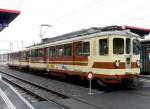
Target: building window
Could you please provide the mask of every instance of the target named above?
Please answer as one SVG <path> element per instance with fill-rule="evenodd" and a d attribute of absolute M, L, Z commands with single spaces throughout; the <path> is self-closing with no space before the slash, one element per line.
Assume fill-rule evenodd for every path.
<path fill-rule="evenodd" d="M 131 50 L 131 41 L 128 37 L 126 40 L 126 54 L 129 54 Z"/>
<path fill-rule="evenodd" d="M 64 56 L 72 56 L 72 45 L 71 44 L 68 44 L 64 45 Z"/>
<path fill-rule="evenodd" d="M 83 55 L 85 56 L 89 56 L 90 54 L 90 43 L 88 42 L 84 42 L 83 45 Z"/>
<path fill-rule="evenodd" d="M 108 53 L 108 39 L 100 39 L 99 42 L 99 54 L 102 55 L 107 55 Z"/>
<path fill-rule="evenodd" d="M 114 38 L 113 41 L 113 53 L 116 54 L 124 54 L 124 39 L 120 38 Z"/>

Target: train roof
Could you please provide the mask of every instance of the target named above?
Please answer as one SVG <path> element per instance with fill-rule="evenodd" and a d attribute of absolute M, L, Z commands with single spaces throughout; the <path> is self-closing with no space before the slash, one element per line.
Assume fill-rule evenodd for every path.
<path fill-rule="evenodd" d="M 127 36 L 131 35 L 129 36 L 134 36 L 143 38 L 146 35 L 150 33 L 150 30 L 148 29 L 141 28 L 129 26 L 120 26 L 114 25 L 114 26 L 98 27 L 94 27 L 87 29 L 80 29 L 82 30 L 72 32 L 58 36 L 55 37 L 42 39 L 42 42 L 38 44 L 27 47 L 27 48 L 34 47 L 40 45 L 45 45 L 49 43 L 62 42 L 64 40 L 75 39 L 79 39 L 85 36 L 87 36 L 84 38 L 92 37 L 90 36 L 94 37 L 96 35 L 102 36 L 105 35 L 119 35 L 117 34 Z"/>
<path fill-rule="evenodd" d="M 47 43 L 54 42 L 67 39 L 70 38 L 78 37 L 80 36 L 96 33 L 110 31 L 114 31 L 118 30 L 122 31 L 123 30 L 129 30 L 133 33 L 137 34 L 142 37 L 144 37 L 144 36 L 149 34 L 150 33 L 150 29 L 146 29 L 137 27 L 129 26 L 115 26 L 117 25 L 113 26 L 99 27 L 93 27 L 88 29 L 84 29 L 77 31 L 65 34 L 51 38 L 48 38 L 42 39 L 42 43 Z"/>
<path fill-rule="evenodd" d="M 20 13 L 20 11 L 14 10 L 0 9 L 0 33 L 6 26 L 7 28 L 8 24 L 10 24 Z"/>

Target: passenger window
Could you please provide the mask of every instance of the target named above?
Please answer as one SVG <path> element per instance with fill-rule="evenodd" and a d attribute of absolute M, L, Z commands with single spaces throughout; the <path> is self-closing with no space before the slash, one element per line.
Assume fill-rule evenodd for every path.
<path fill-rule="evenodd" d="M 126 54 L 129 54 L 131 49 L 131 45 L 130 40 L 128 37 L 126 40 Z"/>
<path fill-rule="evenodd" d="M 52 57 L 52 49 L 49 49 L 49 53 L 48 51 L 49 54 L 49 57 Z"/>
<path fill-rule="evenodd" d="M 56 53 L 56 51 L 54 47 L 52 50 L 52 57 L 55 57 Z"/>
<path fill-rule="evenodd" d="M 64 45 L 64 55 L 67 56 L 72 56 L 72 45 L 70 44 L 66 44 L 68 45 Z"/>
<path fill-rule="evenodd" d="M 49 55 L 50 57 L 54 57 L 56 53 L 55 50 L 55 48 L 51 48 L 49 51 Z"/>
<path fill-rule="evenodd" d="M 99 42 L 99 53 L 100 55 L 104 55 L 108 54 L 108 39 L 100 39 Z"/>
<path fill-rule="evenodd" d="M 116 54 L 124 54 L 124 40 L 121 38 L 114 38 L 113 41 L 113 53 Z"/>
<path fill-rule="evenodd" d="M 60 47 L 56 49 L 56 56 L 63 56 L 63 49 L 64 48 Z"/>
<path fill-rule="evenodd" d="M 38 55 L 38 50 L 36 49 L 32 50 L 31 51 L 31 57 L 37 57 Z"/>
<path fill-rule="evenodd" d="M 89 56 L 90 54 L 90 43 L 89 42 L 85 42 L 84 44 L 83 42 L 83 55 L 85 56 Z"/>
<path fill-rule="evenodd" d="M 43 49 L 39 49 L 38 51 L 38 55 L 39 57 L 43 56 Z"/>
<path fill-rule="evenodd" d="M 80 42 L 79 41 L 76 45 L 76 54 L 77 56 L 81 56 L 82 54 L 82 43 Z"/>

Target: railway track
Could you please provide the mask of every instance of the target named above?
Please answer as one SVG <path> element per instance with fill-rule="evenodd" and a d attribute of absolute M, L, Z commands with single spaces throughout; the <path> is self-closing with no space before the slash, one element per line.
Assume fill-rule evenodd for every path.
<path fill-rule="evenodd" d="M 38 97 L 42 99 L 47 101 L 51 101 L 58 105 L 60 105 L 60 109 L 61 108 L 69 109 L 71 107 L 65 106 L 67 105 L 60 104 L 59 99 L 72 99 L 83 104 L 92 106 L 93 108 L 94 109 L 104 109 L 103 107 L 93 103 L 90 103 L 81 99 L 78 99 L 74 94 L 76 93 L 72 92 L 74 93 L 67 93 L 61 89 L 63 89 L 64 87 L 64 89 L 65 91 L 65 85 L 63 87 L 63 88 L 62 88 L 60 84 L 56 84 L 57 83 L 56 81 L 52 83 L 55 83 L 56 86 L 60 87 L 60 89 L 59 91 L 53 89 L 55 87 L 51 86 L 53 87 L 52 89 L 48 87 L 47 87 L 42 84 L 31 81 L 31 77 L 30 79 L 26 79 L 22 77 L 20 77 L 17 75 L 15 75 L 12 71 L 14 70 L 11 70 L 11 74 L 9 71 L 9 73 L 5 71 L 0 71 L 1 74 L 2 72 L 3 77 L 7 82 L 17 85 L 17 86 L 22 88 L 32 94 L 33 94 Z M 83 92 L 82 90 L 84 89 L 85 92 L 85 89 L 86 89 L 87 93 L 88 92 L 86 88 L 85 88 L 81 88 L 79 85 L 78 89 L 80 90 L 81 94 L 84 94 L 81 92 Z M 74 86 L 72 85 L 72 89 L 74 89 L 74 87 L 78 88 L 76 87 L 78 86 Z M 35 90 L 37 91 L 33 91 L 33 89 Z M 65 84 L 66 84 L 67 83 L 62 83 Z M 43 93 L 38 93 L 41 92 Z M 71 90 L 70 88 L 69 90 Z M 77 96 L 79 96 L 78 94 Z"/>
<path fill-rule="evenodd" d="M 68 97 L 59 93 L 55 92 L 51 90 L 49 90 L 40 86 L 34 84 L 28 81 L 24 81 L 24 80 L 11 75 L 9 75 L 5 73 L 5 76 L 2 77 L 2 79 L 12 85 L 14 85 L 19 88 L 20 88 L 24 91 L 30 94 L 41 101 L 47 101 L 55 104 L 56 105 L 61 109 L 70 109 L 70 108 L 57 102 L 56 99 L 64 99 L 68 98 Z"/>

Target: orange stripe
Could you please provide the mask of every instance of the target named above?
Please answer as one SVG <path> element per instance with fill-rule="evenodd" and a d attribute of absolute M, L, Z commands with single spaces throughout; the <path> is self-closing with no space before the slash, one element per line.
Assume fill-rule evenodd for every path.
<path fill-rule="evenodd" d="M 114 62 L 94 62 L 93 66 L 91 67 L 94 68 L 98 68 L 111 69 L 125 69 L 125 63 L 121 62 L 119 67 L 116 67 Z"/>
<path fill-rule="evenodd" d="M 57 62 L 53 61 L 55 62 L 49 62 L 49 64 L 61 64 L 70 65 L 74 65 L 87 66 L 88 64 L 88 62 L 84 63 L 80 62 Z M 29 62 L 32 63 L 45 63 L 46 65 L 46 62 Z"/>
<path fill-rule="evenodd" d="M 74 65 L 87 66 L 89 64 L 87 63 L 75 62 L 48 62 L 51 64 L 63 64 L 70 65 Z"/>
<path fill-rule="evenodd" d="M 93 68 L 97 68 L 110 69 L 125 69 L 125 62 L 120 62 L 120 66 L 118 67 L 116 67 L 114 62 L 94 62 L 93 66 L 91 67 Z M 139 68 L 136 64 L 136 62 L 132 62 L 131 64 L 131 68 Z"/>

